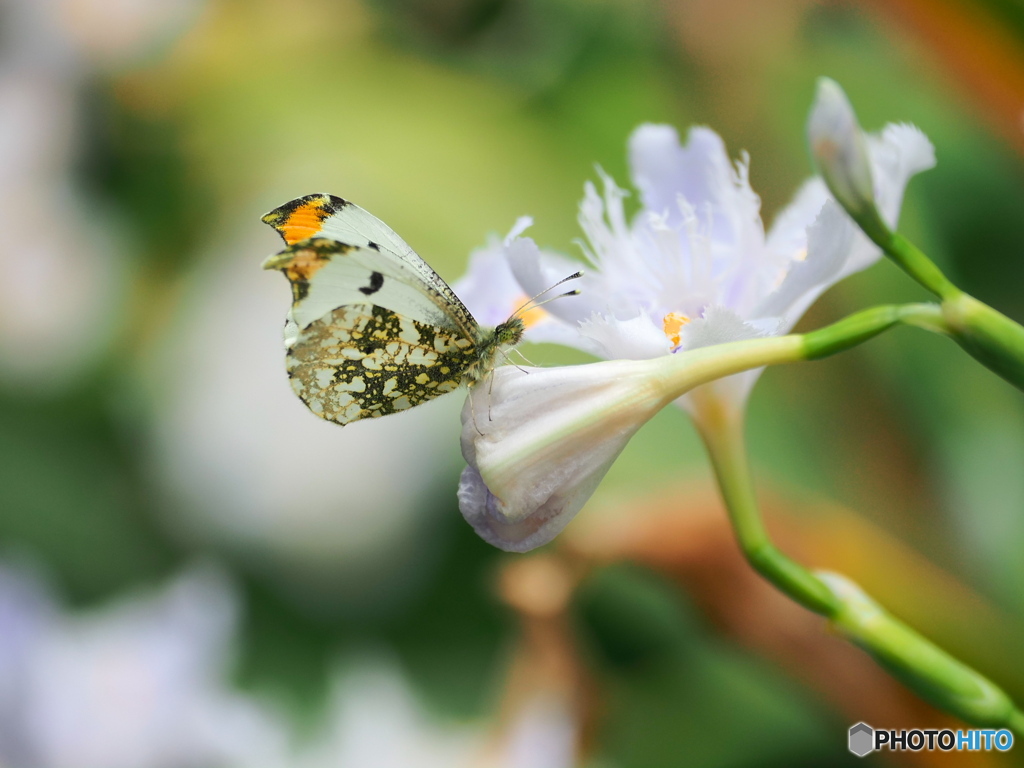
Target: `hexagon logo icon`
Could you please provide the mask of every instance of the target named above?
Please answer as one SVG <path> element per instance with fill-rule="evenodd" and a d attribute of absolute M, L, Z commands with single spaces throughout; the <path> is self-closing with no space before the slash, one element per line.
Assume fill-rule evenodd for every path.
<path fill-rule="evenodd" d="M 863 757 L 874 751 L 873 741 L 873 728 L 865 723 L 859 722 L 850 728 L 848 734 L 848 748 L 850 752 L 859 757 Z"/>

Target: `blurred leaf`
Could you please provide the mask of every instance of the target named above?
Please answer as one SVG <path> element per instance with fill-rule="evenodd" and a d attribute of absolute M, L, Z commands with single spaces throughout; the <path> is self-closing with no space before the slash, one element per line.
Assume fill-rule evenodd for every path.
<path fill-rule="evenodd" d="M 599 750 L 618 764 L 632 766 L 676 765 L 684 755 L 686 766 L 787 765 L 854 765 L 854 759 L 845 748 L 845 725 L 823 716 L 818 706 L 764 665 L 735 650 L 721 645 L 699 625 L 676 591 L 653 575 L 632 567 L 619 566 L 602 569 L 584 585 L 577 606 L 589 641 L 599 652 L 601 686 L 607 698 L 598 736 Z"/>
<path fill-rule="evenodd" d="M 154 523 L 145 484 L 133 462 L 133 450 L 95 404 L 80 396 L 63 401 L 29 401 L 0 396 L 0 538 L 6 548 L 24 549 L 43 560 L 56 572 L 64 592 L 76 601 L 94 601 L 143 581 L 152 581 L 167 573 L 177 558 Z"/>
<path fill-rule="evenodd" d="M 132 235 L 137 247 L 134 255 L 142 262 L 156 265 L 171 273 L 191 262 L 198 244 L 203 243 L 217 223 L 217 212 L 202 176 L 193 165 L 183 145 L 184 137 L 176 115 L 132 103 L 134 93 L 141 86 L 130 78 L 114 84 L 95 80 L 86 99 L 86 129 L 83 144 L 85 153 L 80 163 L 80 175 L 89 193 L 98 195 L 114 208 Z"/>

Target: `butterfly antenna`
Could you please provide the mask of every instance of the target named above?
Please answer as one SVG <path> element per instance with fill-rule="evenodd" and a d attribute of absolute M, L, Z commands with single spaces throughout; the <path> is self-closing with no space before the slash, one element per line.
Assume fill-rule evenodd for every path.
<path fill-rule="evenodd" d="M 516 317 L 528 307 L 535 302 L 542 296 L 560 285 L 571 280 L 580 278 L 584 275 L 582 271 L 579 271 L 558 281 L 528 300 L 514 312 L 511 316 Z M 560 298 L 561 296 L 578 295 L 579 291 L 575 290 L 553 298 Z M 541 306 L 553 299 L 549 299 L 543 302 L 534 306 Z"/>
<path fill-rule="evenodd" d="M 564 297 L 578 295 L 580 294 L 580 290 L 576 289 L 574 290 L 562 293 L 539 302 L 534 303 L 531 309 L 536 309 L 556 300 Z"/>

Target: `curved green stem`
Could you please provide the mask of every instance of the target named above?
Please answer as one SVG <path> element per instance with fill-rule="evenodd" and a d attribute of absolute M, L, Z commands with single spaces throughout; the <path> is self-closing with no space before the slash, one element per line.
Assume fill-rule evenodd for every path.
<path fill-rule="evenodd" d="M 948 332 L 963 349 L 988 368 L 1018 388 L 1024 391 L 1024 327 L 991 307 L 965 293 L 955 286 L 926 255 L 904 236 L 887 228 L 872 207 L 867 214 L 854 217 L 865 233 L 893 261 L 919 283 L 940 298 L 943 321 Z"/>
<path fill-rule="evenodd" d="M 822 328 L 803 334 L 803 342 L 806 359 L 815 360 L 843 351 L 864 342 L 897 324 L 911 325 L 934 332 L 948 334 L 950 329 L 939 305 L 927 303 L 918 304 L 882 305 L 857 312 Z"/>
<path fill-rule="evenodd" d="M 863 228 L 865 232 L 883 251 L 894 262 L 916 281 L 928 290 L 944 300 L 953 298 L 962 293 L 945 275 L 938 266 L 910 241 L 898 232 L 893 232 L 883 225 L 881 227 Z"/>
<path fill-rule="evenodd" d="M 1021 714 L 1007 694 L 988 679 L 955 658 L 891 615 L 854 583 L 845 577 L 835 573 L 817 572 L 817 576 L 827 585 L 841 602 L 841 610 L 831 618 L 831 625 L 849 640 L 866 651 L 883 667 L 937 707 L 960 717 L 967 722 L 977 726 L 1018 728 L 1021 724 Z"/>
<path fill-rule="evenodd" d="M 976 726 L 1007 727 L 1024 736 L 1024 715 L 999 687 L 896 619 L 845 577 L 827 573 L 813 573 L 784 554 L 772 542 L 760 514 L 744 441 L 744 410 L 717 396 L 712 389 L 704 388 L 693 392 L 695 422 L 706 446 L 741 550 L 750 564 L 773 585 L 800 604 L 827 618 L 835 629 L 872 656 L 891 673 L 936 706 Z M 825 329 L 837 337 L 837 329 L 844 321 L 855 327 L 865 317 L 862 312 Z"/>
<path fill-rule="evenodd" d="M 744 414 L 705 388 L 693 391 L 695 422 L 707 448 L 733 528 L 743 553 L 752 567 L 788 596 L 814 612 L 830 617 L 839 612 L 839 603 L 825 584 L 803 567 L 783 554 L 772 542 L 761 518 L 751 477 L 743 436 Z"/>

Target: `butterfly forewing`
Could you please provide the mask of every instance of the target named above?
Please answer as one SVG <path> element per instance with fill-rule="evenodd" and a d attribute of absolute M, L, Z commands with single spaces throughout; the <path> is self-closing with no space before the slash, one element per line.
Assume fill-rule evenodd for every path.
<path fill-rule="evenodd" d="M 285 335 L 286 345 L 292 344 L 298 332 L 336 307 L 344 305 L 370 303 L 395 311 L 414 320 L 468 336 L 475 331 L 475 323 L 468 333 L 429 296 L 425 295 L 418 284 L 411 284 L 381 271 L 386 265 L 371 263 L 377 253 L 359 246 L 349 245 L 325 238 L 311 238 L 293 244 L 264 262 L 264 267 L 281 271 L 292 284 L 293 302 Z"/>
<path fill-rule="evenodd" d="M 293 389 L 314 414 L 343 425 L 359 419 L 379 417 L 410 408 L 458 388 L 466 372 L 478 359 L 475 342 L 460 333 L 427 325 L 383 307 L 369 304 L 353 304 L 336 308 L 301 330 L 287 351 L 286 366 Z"/>
<path fill-rule="evenodd" d="M 388 282 L 397 282 L 413 287 L 435 306 L 446 319 L 446 324 L 461 329 L 466 336 L 473 336 L 477 324 L 464 304 L 438 274 L 393 230 L 373 215 L 351 202 L 329 194 L 312 194 L 293 200 L 264 215 L 263 221 L 276 229 L 289 245 L 314 237 L 328 238 L 360 249 L 352 256 L 369 272 L 377 272 Z M 389 306 L 401 312 L 404 307 Z M 377 305 L 381 303 L 376 296 L 373 300 Z"/>

